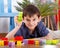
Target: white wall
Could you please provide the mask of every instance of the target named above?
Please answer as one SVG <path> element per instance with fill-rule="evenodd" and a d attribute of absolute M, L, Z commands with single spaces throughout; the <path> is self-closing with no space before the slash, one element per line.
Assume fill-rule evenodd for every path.
<path fill-rule="evenodd" d="M 9 30 L 10 22 L 10 18 L 2 18 L 4 17 L 0 18 L 0 32 L 8 32 Z M 24 0 L 12 0 L 11 4 L 12 6 L 12 12 L 15 12 L 13 13 L 18 12 L 15 8 L 14 6 L 18 6 L 17 1 L 22 2 Z M 8 10 L 7 7 L 8 9 L 7 5 L 8 7 L 7 0 L 4 0 L 4 12 L 7 13 L 8 13 Z M 43 1 L 44 0 L 40 0 L 42 1 L 45 2 L 46 0 Z M 32 2 L 35 0 L 30 0 Z M 52 0 L 51 0 L 52 2 L 54 1 Z"/>
<path fill-rule="evenodd" d="M 8 18 L 4 17 L 0 17 L 0 33 L 5 33 L 9 32 L 10 20 L 9 16 Z M 18 12 L 15 8 L 14 6 L 18 6 L 17 1 L 22 2 L 24 0 L 12 0 L 11 4 L 12 6 L 12 12 L 16 13 L 17 12 Z M 8 13 L 8 8 L 7 5 L 8 7 L 7 1 L 8 0 L 4 0 L 4 12 L 7 13 Z M 31 1 L 32 1 L 33 0 L 31 0 Z"/>

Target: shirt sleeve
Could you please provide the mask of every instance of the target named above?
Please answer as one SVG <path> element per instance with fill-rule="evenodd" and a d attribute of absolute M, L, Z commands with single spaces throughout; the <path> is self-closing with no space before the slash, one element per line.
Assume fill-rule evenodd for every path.
<path fill-rule="evenodd" d="M 23 22 L 21 26 L 19 29 L 14 36 L 14 37 L 18 36 L 22 36 L 22 28 L 24 24 Z"/>
<path fill-rule="evenodd" d="M 14 36 L 14 37 L 18 36 L 22 36 L 21 29 L 19 29 Z"/>
<path fill-rule="evenodd" d="M 46 25 L 45 27 L 42 21 L 40 21 L 38 25 L 39 29 L 39 33 L 41 37 L 48 36 L 46 35 L 50 32 L 46 29 Z"/>
<path fill-rule="evenodd" d="M 25 35 L 24 32 L 25 32 L 24 27 L 24 23 L 22 23 L 21 27 L 19 29 L 14 36 L 14 37 L 19 36 L 24 36 Z"/>

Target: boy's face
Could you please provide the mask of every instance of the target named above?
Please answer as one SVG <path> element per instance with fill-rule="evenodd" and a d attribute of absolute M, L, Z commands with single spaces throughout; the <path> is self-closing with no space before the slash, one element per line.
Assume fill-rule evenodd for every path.
<path fill-rule="evenodd" d="M 41 18 L 39 17 L 38 19 L 38 16 L 36 14 L 34 15 L 31 17 L 30 18 L 27 14 L 27 16 L 23 18 L 23 20 L 25 24 L 30 30 L 34 30 Z"/>

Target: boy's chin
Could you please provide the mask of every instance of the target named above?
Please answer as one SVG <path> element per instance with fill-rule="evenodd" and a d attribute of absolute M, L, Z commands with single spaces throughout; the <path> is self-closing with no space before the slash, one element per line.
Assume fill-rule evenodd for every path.
<path fill-rule="evenodd" d="M 28 29 L 33 30 L 36 29 L 34 28 L 36 27 L 32 27 Z"/>

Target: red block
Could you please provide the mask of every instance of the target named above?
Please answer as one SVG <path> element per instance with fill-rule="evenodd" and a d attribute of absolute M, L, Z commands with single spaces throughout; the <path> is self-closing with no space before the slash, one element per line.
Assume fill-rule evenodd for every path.
<path fill-rule="evenodd" d="M 8 40 L 6 40 L 5 42 L 4 40 L 4 45 L 7 46 L 8 44 Z"/>
<path fill-rule="evenodd" d="M 8 38 L 4 38 L 3 36 L 2 40 L 8 40 Z"/>
<path fill-rule="evenodd" d="M 8 46 L 8 38 L 2 38 L 2 39 L 4 42 L 5 47 L 7 44 Z"/>
<path fill-rule="evenodd" d="M 28 44 L 34 44 L 35 43 L 34 40 L 28 40 Z"/>
<path fill-rule="evenodd" d="M 21 36 L 17 36 L 13 39 L 16 41 L 20 40 L 21 42 L 23 39 L 23 37 Z"/>

